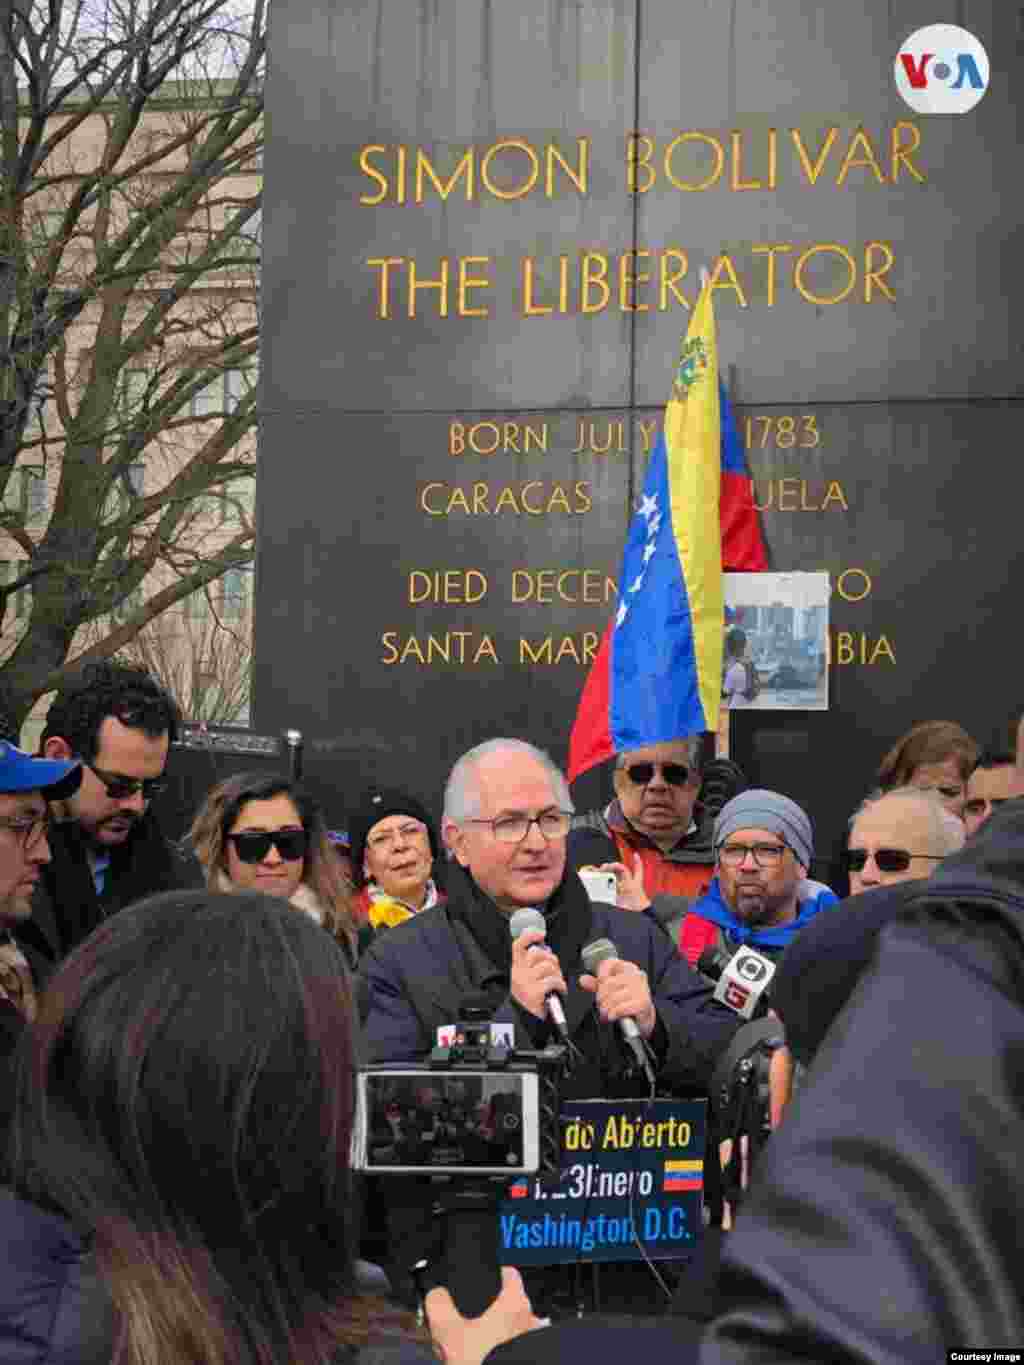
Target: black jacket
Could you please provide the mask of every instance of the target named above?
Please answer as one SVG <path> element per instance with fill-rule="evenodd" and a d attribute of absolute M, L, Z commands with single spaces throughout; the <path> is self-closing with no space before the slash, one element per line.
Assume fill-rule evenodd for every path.
<path fill-rule="evenodd" d="M 532 1048 L 548 1042 L 547 1028 L 519 1009 L 509 995 L 508 963 L 485 951 L 469 929 L 481 894 L 463 869 L 454 864 L 449 872 L 447 901 L 393 928 L 374 942 L 360 963 L 366 1049 L 371 1063 L 425 1058 L 434 1044 L 437 1027 L 456 1021 L 464 997 L 491 993 L 494 1020 L 515 1023 L 517 1047 Z M 623 958 L 638 964 L 647 974 L 654 1003 L 666 1034 L 659 1078 L 668 1088 L 706 1090 L 715 1062 L 737 1029 L 738 1016 L 713 1002 L 711 987 L 681 959 L 670 941 L 644 916 L 599 904 L 591 905 L 578 876 L 569 870 L 545 910 L 549 925 L 557 915 L 571 920 L 570 940 L 579 946 L 602 937 L 610 938 Z M 564 1008 L 570 1035 L 584 1057 L 564 1091 L 566 1097 L 593 1097 L 607 1092 L 607 1081 L 621 1070 L 617 1031 L 599 1021 L 592 997 L 577 984 L 582 970 L 577 946 L 570 960 L 559 957 L 568 988 Z"/>
<path fill-rule="evenodd" d="M 175 889 L 200 889 L 204 884 L 201 867 L 193 857 L 182 853 L 164 837 L 152 811 L 148 811 L 124 843 L 112 848 L 103 897 L 97 897 L 84 843 L 73 820 L 52 825 L 49 836 L 51 862 L 42 868 L 42 876 L 34 894 L 32 918 L 17 927 L 16 938 L 55 964 L 73 950 L 104 918 L 147 896 Z"/>
<path fill-rule="evenodd" d="M 949 857 L 898 918 L 881 930 L 873 960 L 826 1037 L 783 1125 L 768 1144 L 725 1250 L 721 1280 L 722 1308 L 702 1347 L 700 1365 L 766 1365 L 784 1361 L 833 1362 L 850 1365 L 931 1365 L 951 1352 L 1020 1346 L 1024 1339 L 1024 1258 L 1021 1253 L 1020 1213 L 1024 1203 L 1024 948 L 1024 799 L 1008 803 L 961 852 Z"/>

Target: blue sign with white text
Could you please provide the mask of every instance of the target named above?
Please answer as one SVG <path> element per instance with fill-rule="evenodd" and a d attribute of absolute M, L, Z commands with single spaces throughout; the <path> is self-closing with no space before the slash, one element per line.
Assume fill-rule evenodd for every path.
<path fill-rule="evenodd" d="M 560 1179 L 552 1181 L 523 1176 L 511 1184 L 499 1210 L 499 1252 L 502 1263 L 520 1266 L 597 1261 L 650 1260 L 687 1258 L 697 1245 L 702 1227 L 703 1171 L 706 1124 L 706 1101 L 590 1100 L 563 1104 L 563 1159 Z"/>

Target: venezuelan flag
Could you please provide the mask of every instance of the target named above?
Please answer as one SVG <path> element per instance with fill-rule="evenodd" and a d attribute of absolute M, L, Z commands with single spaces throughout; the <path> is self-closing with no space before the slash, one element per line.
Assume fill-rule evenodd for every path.
<path fill-rule="evenodd" d="M 700 1190 L 703 1186 L 703 1159 L 691 1159 L 689 1160 L 666 1161 L 664 1167 L 663 1192 L 679 1192 Z"/>
<path fill-rule="evenodd" d="M 705 285 L 695 306 L 682 348 L 661 434 L 649 459 L 641 501 L 632 522 L 623 557 L 616 614 L 604 636 L 582 694 L 570 741 L 569 780 L 616 753 L 716 729 L 721 693 L 723 638 L 723 527 L 720 514 L 724 486 L 731 523 L 730 546 L 739 534 L 760 547 L 760 562 L 735 563 L 730 548 L 730 568 L 765 568 L 764 548 L 748 482 L 745 500 L 738 478 L 746 469 L 742 445 L 729 412 L 730 442 L 723 446 L 723 412 L 714 317 L 709 284 Z"/>

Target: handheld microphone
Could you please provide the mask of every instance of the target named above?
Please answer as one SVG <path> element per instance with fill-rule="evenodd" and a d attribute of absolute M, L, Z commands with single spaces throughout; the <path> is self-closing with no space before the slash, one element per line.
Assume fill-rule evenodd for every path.
<path fill-rule="evenodd" d="M 510 932 L 513 942 L 526 932 L 538 931 L 546 934 L 546 922 L 543 915 L 537 909 L 523 908 L 513 912 L 510 921 Z M 557 991 L 549 991 L 545 997 L 545 1009 L 549 1019 L 564 1042 L 569 1044 L 569 1033 L 560 997 Z M 542 948 L 541 943 L 534 943 L 531 948 Z"/>
<path fill-rule="evenodd" d="M 636 1060 L 643 1070 L 651 1086 L 656 1084 L 648 1052 L 636 1021 L 630 1016 L 624 1016 L 617 1021 L 621 1033 Z M 581 958 L 586 972 L 596 976 L 599 965 L 605 961 L 618 959 L 620 955 L 615 945 L 608 938 L 600 938 L 583 947 Z"/>
<path fill-rule="evenodd" d="M 714 998 L 748 1020 L 764 1015 L 769 1007 L 768 995 L 777 965 L 767 957 L 748 946 L 741 946 L 723 966 L 715 988 Z"/>

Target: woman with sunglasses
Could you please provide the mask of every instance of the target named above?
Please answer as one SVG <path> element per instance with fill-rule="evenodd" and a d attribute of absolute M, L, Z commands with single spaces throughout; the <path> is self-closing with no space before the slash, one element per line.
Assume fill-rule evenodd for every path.
<path fill-rule="evenodd" d="M 321 924 L 341 945 L 351 966 L 354 962 L 355 933 L 350 901 L 352 888 L 331 845 L 319 805 L 291 779 L 282 775 L 243 773 L 227 779 L 209 792 L 191 827 L 189 838 L 211 889 L 225 891 L 254 890 L 280 897 Z"/>

